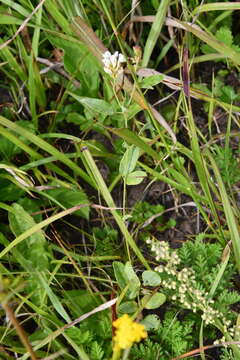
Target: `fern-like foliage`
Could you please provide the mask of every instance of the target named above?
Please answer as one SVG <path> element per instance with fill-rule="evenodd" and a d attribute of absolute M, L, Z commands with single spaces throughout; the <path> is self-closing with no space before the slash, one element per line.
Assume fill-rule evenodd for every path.
<path fill-rule="evenodd" d="M 70 339 L 74 341 L 76 345 L 80 346 L 84 344 L 85 345 L 92 343 L 93 337 L 90 331 L 86 330 L 87 331 L 82 331 L 82 330 L 75 326 L 72 327 L 65 330 L 66 334 L 70 337 Z"/>
<path fill-rule="evenodd" d="M 99 342 L 95 341 L 91 344 L 90 359 L 93 360 L 102 360 L 104 355 L 104 352 L 102 348 L 98 343 Z"/>
<path fill-rule="evenodd" d="M 202 236 L 198 236 L 195 242 L 186 242 L 179 251 L 179 255 L 183 264 L 192 268 L 194 271 L 197 283 L 197 288 L 204 291 L 209 292 L 220 268 L 221 256 L 223 249 L 219 243 L 211 244 L 213 243 L 205 243 Z M 234 314 L 229 311 L 229 306 L 239 301 L 240 301 L 240 296 L 237 292 L 230 290 L 232 278 L 235 270 L 232 264 L 228 264 L 220 281 L 214 295 L 214 308 L 218 309 L 225 317 L 230 319 Z"/>
<path fill-rule="evenodd" d="M 105 255 L 111 255 L 116 254 L 117 246 L 118 234 L 117 230 L 114 229 L 106 225 L 106 226 L 102 228 L 94 227 L 93 230 L 93 234 L 96 240 L 95 249 L 95 253 L 100 255 L 104 254 Z"/>
<path fill-rule="evenodd" d="M 205 243 L 200 236 L 194 242 L 190 241 L 189 242 L 185 242 L 181 249 L 180 249 L 178 253 L 180 257 L 182 262 L 185 266 L 192 267 L 196 272 L 200 271 L 199 278 L 206 274 L 212 267 L 218 263 L 221 255 L 222 248 L 220 244 Z"/>
<path fill-rule="evenodd" d="M 193 328 L 194 322 L 190 320 L 186 319 L 182 322 L 177 317 L 176 312 L 172 311 L 167 311 L 163 320 L 156 332 L 149 334 L 149 338 L 140 344 L 133 347 L 131 351 L 131 359 L 136 360 L 140 359 L 149 360 L 157 359 L 162 360 L 168 360 L 176 356 L 180 355 L 189 350 L 193 347 L 194 339 L 193 332 Z"/>
<path fill-rule="evenodd" d="M 226 349 L 223 348 L 222 353 L 220 357 L 221 360 L 236 360 L 233 354 L 232 355 L 232 350 Z"/>
<path fill-rule="evenodd" d="M 166 357 L 164 357 L 164 352 L 161 345 L 158 343 L 154 342 L 147 338 L 144 342 L 138 345 L 134 345 L 131 350 L 130 355 L 130 359 L 134 360 L 138 360 L 142 359 L 147 360 L 166 360 Z"/>
<path fill-rule="evenodd" d="M 229 27 L 227 26 L 222 26 L 217 30 L 215 35 L 217 39 L 236 51 L 239 52 L 240 50 L 239 46 L 235 45 L 233 41 L 233 36 L 231 31 Z M 204 44 L 201 48 L 202 50 L 205 54 L 210 53 L 212 53 L 214 50 L 208 45 Z"/>
<path fill-rule="evenodd" d="M 168 349 L 168 353 L 172 356 L 177 356 L 185 352 L 190 349 L 193 345 L 193 339 L 192 335 L 194 322 L 185 319 L 183 322 L 178 319 L 175 312 L 171 311 L 167 311 L 165 315 L 164 319 L 158 331 L 157 332 L 157 336 L 161 337 L 162 342 L 164 345 L 164 349 Z"/>
<path fill-rule="evenodd" d="M 235 291 L 230 291 L 224 288 L 217 298 L 215 307 L 225 315 L 225 317 L 227 317 L 231 319 L 235 317 L 235 316 L 234 312 L 229 312 L 229 306 L 236 303 L 240 301 L 240 295 Z"/>

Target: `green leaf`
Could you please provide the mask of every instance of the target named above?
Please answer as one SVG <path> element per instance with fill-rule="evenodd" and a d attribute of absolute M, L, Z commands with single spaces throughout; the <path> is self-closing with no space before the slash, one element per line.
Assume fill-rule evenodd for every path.
<path fill-rule="evenodd" d="M 75 326 L 70 327 L 72 328 L 67 328 L 65 331 L 68 336 L 80 347 L 81 345 L 90 342 L 92 338 L 90 331 L 83 331 Z"/>
<path fill-rule="evenodd" d="M 127 121 L 131 120 L 135 115 L 141 111 L 142 111 L 142 107 L 137 104 L 138 103 L 134 103 L 132 104 L 128 107 L 126 108 L 124 112 L 124 116 L 125 116 Z"/>
<path fill-rule="evenodd" d="M 114 263 L 113 261 L 113 266 L 115 277 L 117 281 L 118 285 L 122 291 L 127 285 L 127 281 L 128 283 L 125 273 L 124 264 L 120 263 L 122 262 L 115 261 Z"/>
<path fill-rule="evenodd" d="M 130 146 L 125 152 L 120 162 L 119 171 L 120 174 L 124 177 L 131 173 L 135 169 L 139 156 L 140 150 L 139 148 L 134 146 Z"/>
<path fill-rule="evenodd" d="M 8 139 L 7 134 L 3 136 L 1 134 L 0 137 L 0 145 L 1 143 L 0 150 L 0 154 L 1 158 L 8 160 L 9 160 L 18 154 L 22 152 L 22 149 L 16 145 L 10 140 L 12 139 Z M 24 120 L 21 120 L 16 122 L 16 124 L 34 134 L 35 130 L 33 122 L 28 121 Z M 22 136 L 18 136 L 19 140 L 23 142 L 24 144 L 28 144 L 31 142 Z M 12 133 L 12 131 L 10 131 L 10 136 Z"/>
<path fill-rule="evenodd" d="M 130 283 L 130 288 L 128 293 L 128 297 L 131 299 L 135 298 L 139 293 L 141 284 L 139 279 L 134 270 L 130 262 L 127 262 L 125 265 L 124 270 L 127 278 Z"/>
<path fill-rule="evenodd" d="M 12 16 L 8 14 L 4 15 L 6 14 L 1 13 L 0 23 L 1 25 L 5 24 L 10 25 L 12 24 L 17 25 L 21 25 L 23 21 L 23 20 L 16 17 Z"/>
<path fill-rule="evenodd" d="M 74 98 L 80 103 L 88 110 L 95 113 L 99 113 L 106 116 L 111 115 L 113 115 L 116 111 L 114 107 L 112 105 L 105 101 L 101 99 L 87 97 L 79 96 L 71 92 L 68 92 L 68 94 L 72 96 Z"/>
<path fill-rule="evenodd" d="M 77 44 L 65 39 L 59 37 L 55 37 L 49 36 L 49 39 L 53 45 L 64 50 L 64 67 L 69 73 L 73 74 L 74 78 L 80 80 L 81 86 L 79 90 L 81 94 L 84 94 L 84 96 L 97 96 L 99 88 L 100 82 L 99 69 L 99 65 L 95 58 L 91 54 L 90 52 L 86 51 L 86 47 L 79 43 Z"/>
<path fill-rule="evenodd" d="M 240 54 L 231 47 L 225 44 L 223 40 L 224 39 L 219 40 L 215 37 L 210 35 L 206 32 L 199 28 L 186 22 L 184 22 L 180 21 L 176 19 L 175 18 L 174 23 L 176 23 L 178 27 L 179 25 L 183 27 L 187 31 L 192 33 L 207 44 L 212 48 L 219 52 L 219 53 L 232 60 L 234 63 L 239 64 L 240 60 Z"/>
<path fill-rule="evenodd" d="M 116 129 L 118 128 L 109 128 L 107 129 L 120 137 L 120 138 L 124 139 L 127 143 L 132 144 L 138 147 L 146 153 L 153 157 L 153 159 L 157 160 L 161 160 L 161 155 L 155 151 L 139 136 L 130 130 L 126 128 Z"/>
<path fill-rule="evenodd" d="M 95 185 L 93 181 L 90 178 L 78 165 L 62 152 L 58 151 L 55 147 L 50 144 L 34 134 L 25 129 L 18 125 L 14 122 L 8 120 L 7 118 L 0 116 L 0 124 L 9 129 L 15 132 L 18 136 L 22 136 L 28 140 L 39 148 L 43 149 L 45 154 L 47 152 L 55 157 L 73 170 L 75 174 L 77 174 L 94 187 Z M 53 169 L 59 174 L 67 178 L 72 180 L 72 178 L 62 170 L 60 170 L 56 165 L 50 164 L 48 165 Z M 32 147 L 28 147 L 27 151 L 32 157 L 36 159 L 40 159 L 41 155 L 32 149 Z"/>
<path fill-rule="evenodd" d="M 42 214 L 40 206 L 41 206 L 41 200 L 34 199 L 27 197 L 22 197 L 22 198 L 18 200 L 18 204 L 22 206 L 28 214 L 34 213 L 38 213 L 36 215 L 32 216 L 35 222 L 41 222 L 42 220 Z"/>
<path fill-rule="evenodd" d="M 233 37 L 231 31 L 228 27 L 221 27 L 216 33 L 216 39 L 222 42 L 227 45 L 227 46 L 232 47 L 233 43 Z M 206 44 L 203 44 L 201 47 L 202 51 L 206 54 L 215 52 L 214 51 L 214 49 L 210 46 Z"/>
<path fill-rule="evenodd" d="M 3 179 L 0 177 L 1 182 L 0 193 L 0 200 L 1 202 L 10 201 L 16 201 L 24 194 L 24 190 L 7 180 Z"/>
<path fill-rule="evenodd" d="M 121 303 L 118 308 L 118 312 L 122 314 L 126 314 L 125 313 L 129 314 L 134 313 L 138 310 L 138 306 L 136 302 L 134 301 L 127 301 L 122 303 Z"/>
<path fill-rule="evenodd" d="M 222 42 L 230 47 L 232 46 L 233 42 L 233 37 L 231 31 L 228 27 L 221 27 L 216 33 L 216 37 L 219 41 L 223 41 Z"/>
<path fill-rule="evenodd" d="M 154 314 L 150 314 L 152 315 L 147 315 L 141 322 L 141 324 L 145 326 L 145 328 L 147 331 L 154 330 L 158 330 L 159 327 L 161 322 L 158 316 Z"/>
<path fill-rule="evenodd" d="M 139 170 L 133 172 L 129 174 L 128 173 L 125 179 L 127 185 L 136 185 L 140 184 L 147 175 L 145 171 Z"/>
<path fill-rule="evenodd" d="M 46 271 L 49 266 L 48 256 L 45 248 L 46 244 L 46 240 L 42 231 L 39 231 L 28 237 L 27 239 L 17 246 L 18 249 L 24 257 L 26 261 L 32 270 L 39 271 Z M 16 237 L 20 235 L 32 227 L 36 224 L 33 218 L 27 213 L 23 207 L 16 203 L 12 205 L 14 211 L 9 213 L 9 221 L 10 227 L 13 233 Z"/>
<path fill-rule="evenodd" d="M 75 112 L 70 112 L 72 113 L 68 113 L 66 119 L 67 122 L 72 123 L 79 125 L 81 125 L 87 121 L 86 117 Z"/>
<path fill-rule="evenodd" d="M 155 287 L 160 285 L 161 283 L 161 278 L 159 274 L 154 271 L 150 270 L 145 270 L 142 275 L 143 283 L 144 286 L 151 286 Z"/>
<path fill-rule="evenodd" d="M 160 83 L 164 78 L 165 77 L 161 74 L 155 74 L 157 75 L 152 75 L 143 79 L 139 84 L 140 88 L 147 89 L 153 89 L 153 85 L 154 86 Z"/>
<path fill-rule="evenodd" d="M 55 199 L 67 209 L 81 204 L 88 204 L 89 202 L 87 196 L 83 190 L 80 190 L 75 187 L 70 188 L 72 189 L 64 188 L 52 189 L 47 191 L 47 195 L 48 194 Z M 90 210 L 89 206 L 86 206 L 75 212 L 75 216 L 76 215 L 89 219 L 89 214 Z"/>
<path fill-rule="evenodd" d="M 21 265 L 23 269 L 25 269 L 28 274 L 28 279 L 26 287 L 28 293 L 32 294 L 31 299 L 33 303 L 39 306 L 44 299 L 44 288 L 39 280 L 44 278 L 46 283 L 47 281 L 45 274 L 49 268 L 49 253 L 46 247 L 46 240 L 42 231 L 38 231 L 27 238 L 13 249 L 15 258 Z M 23 207 L 16 203 L 12 205 L 13 212 L 9 212 L 9 222 L 11 230 L 16 237 L 20 235 L 29 229 L 35 226 L 36 224 L 33 218 L 25 211 Z"/>
<path fill-rule="evenodd" d="M 62 317 L 66 322 L 70 322 L 71 320 L 69 316 L 63 306 L 58 296 L 53 292 L 52 287 L 50 287 L 46 278 L 43 273 L 39 273 L 38 277 L 38 281 L 39 285 L 41 284 L 49 298 L 54 308 Z"/>
<path fill-rule="evenodd" d="M 120 262 L 113 262 L 113 266 L 116 279 L 121 290 L 123 290 L 127 287 L 129 288 L 128 289 L 126 293 L 126 297 L 130 299 L 134 299 L 139 294 L 140 286 L 140 281 L 134 271 L 132 265 L 128 261 L 125 265 Z"/>
<path fill-rule="evenodd" d="M 101 346 L 99 345 L 97 341 L 93 341 L 91 344 L 91 348 L 90 355 L 91 360 L 102 360 L 103 356 L 104 356 L 104 352 Z"/>
<path fill-rule="evenodd" d="M 149 297 L 149 295 L 144 296 L 142 300 L 143 304 L 148 298 L 149 298 L 146 304 L 144 307 L 147 309 L 154 309 L 158 308 L 163 304 L 165 303 L 166 299 L 166 298 L 165 294 L 157 292 L 158 293 L 153 294 L 150 298 Z"/>

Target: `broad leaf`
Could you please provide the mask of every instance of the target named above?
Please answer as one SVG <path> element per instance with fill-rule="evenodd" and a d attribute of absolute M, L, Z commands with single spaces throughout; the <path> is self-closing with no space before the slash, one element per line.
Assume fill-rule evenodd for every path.
<path fill-rule="evenodd" d="M 120 262 L 114 262 L 113 265 L 115 276 L 119 286 L 121 290 L 123 290 L 127 287 L 129 288 L 128 289 L 126 293 L 126 297 L 130 299 L 134 299 L 139 294 L 140 286 L 141 285 L 139 280 L 133 269 L 131 264 L 128 261 L 125 265 Z"/>
<path fill-rule="evenodd" d="M 149 315 L 147 315 L 141 322 L 142 325 L 144 325 L 146 330 L 148 331 L 153 330 L 157 330 L 159 327 L 161 323 L 159 317 L 157 315 L 153 314 Z"/>
<path fill-rule="evenodd" d="M 130 299 L 132 299 L 139 295 L 140 288 L 141 284 L 139 279 L 134 270 L 130 262 L 126 262 L 124 270 L 127 277 L 128 281 L 130 281 L 130 287 L 128 295 Z"/>
<path fill-rule="evenodd" d="M 43 274 L 48 271 L 49 267 L 49 253 L 46 247 L 47 243 L 44 235 L 42 231 L 38 231 L 23 241 L 12 250 L 15 251 L 15 257 L 22 267 L 28 274 L 29 278 L 27 284 L 28 292 L 32 294 L 32 300 L 36 305 L 40 305 L 44 297 L 44 289 L 39 281 L 39 276 L 42 272 L 41 278 L 46 281 L 46 276 Z M 23 207 L 16 203 L 12 205 L 13 212 L 9 212 L 9 221 L 10 227 L 13 233 L 16 237 L 20 235 L 29 229 L 36 225 L 34 219 L 25 211 Z"/>
<path fill-rule="evenodd" d="M 119 170 L 120 174 L 124 177 L 131 173 L 135 168 L 137 163 L 138 157 L 139 159 L 140 150 L 139 148 L 134 146 L 130 146 L 125 152 L 120 162 Z"/>
<path fill-rule="evenodd" d="M 63 206 L 65 209 L 70 208 L 76 206 L 76 205 L 87 204 L 89 203 L 87 196 L 83 190 L 80 190 L 75 187 L 73 187 L 69 189 L 67 188 L 60 188 L 48 190 L 47 193 Z M 75 212 L 75 215 L 77 215 L 85 218 L 88 219 L 90 210 L 89 206 L 84 206 L 79 210 Z"/>
<path fill-rule="evenodd" d="M 127 301 L 122 303 L 121 303 L 118 308 L 118 312 L 122 314 L 126 314 L 125 313 L 129 314 L 134 313 L 138 310 L 138 306 L 136 302 L 134 301 Z"/>
<path fill-rule="evenodd" d="M 69 96 L 70 95 L 74 98 L 85 107 L 88 111 L 96 113 L 99 113 L 106 116 L 111 115 L 112 115 L 116 112 L 113 106 L 107 102 L 101 99 L 79 96 L 71 92 L 68 92 Z"/>
<path fill-rule="evenodd" d="M 144 89 L 153 89 L 153 85 L 154 86 L 160 83 L 161 83 L 164 78 L 164 75 L 156 74 L 157 75 L 152 75 L 143 79 L 140 83 L 139 86 Z"/>
<path fill-rule="evenodd" d="M 64 50 L 64 56 L 63 60 L 65 69 L 70 73 L 73 74 L 74 78 L 79 80 L 81 84 L 80 88 L 78 90 L 82 95 L 89 96 L 97 96 L 99 88 L 100 82 L 99 71 L 98 64 L 94 58 L 86 49 L 82 44 L 78 44 L 74 43 L 62 38 L 49 36 L 49 39 L 54 46 Z"/>
<path fill-rule="evenodd" d="M 162 304 L 164 304 L 166 300 L 166 296 L 162 293 L 157 292 L 150 297 L 147 295 L 144 297 L 143 297 L 142 301 L 144 304 L 148 297 L 149 299 L 145 305 L 144 307 L 147 309 L 155 309 L 159 308 Z"/>
<path fill-rule="evenodd" d="M 141 170 L 137 170 L 127 175 L 125 179 L 127 185 L 136 185 L 140 184 L 147 175 L 146 172 L 145 172 Z"/>
<path fill-rule="evenodd" d="M 161 279 L 160 275 L 156 272 L 151 270 L 147 270 L 142 273 L 143 284 L 145 286 L 151 286 L 155 287 L 160 285 L 161 283 Z"/>

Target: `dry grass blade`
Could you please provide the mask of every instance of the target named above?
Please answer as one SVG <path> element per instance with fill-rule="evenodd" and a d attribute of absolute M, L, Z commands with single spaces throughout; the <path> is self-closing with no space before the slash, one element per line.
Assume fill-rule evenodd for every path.
<path fill-rule="evenodd" d="M 178 20 L 178 19 L 166 17 L 165 21 L 165 25 L 181 29 L 190 32 L 207 44 L 219 52 L 223 57 L 227 57 L 233 61 L 237 66 L 240 62 L 240 57 L 239 53 L 234 50 L 230 47 L 225 44 L 225 43 L 218 40 L 213 36 L 202 30 L 200 26 Z M 137 22 L 155 22 L 155 16 L 136 16 L 130 21 Z"/>
<path fill-rule="evenodd" d="M 175 144 L 177 140 L 175 135 L 171 128 L 160 113 L 154 108 L 151 106 L 149 106 L 150 109 L 154 117 L 163 127 L 168 132 L 172 139 Z"/>
<path fill-rule="evenodd" d="M 189 72 L 188 55 L 188 50 L 186 46 L 183 51 L 183 65 L 182 72 L 183 86 L 183 90 L 186 97 L 189 98 L 190 96 L 190 87 Z"/>
<path fill-rule="evenodd" d="M 224 42 L 220 41 L 213 36 L 202 30 L 199 26 L 190 23 L 179 21 L 181 20 L 167 18 L 166 20 L 166 24 L 175 27 L 180 28 L 193 34 L 201 40 L 216 50 L 220 53 L 223 54 L 233 61 L 237 66 L 240 62 L 240 54 L 225 44 Z"/>
<path fill-rule="evenodd" d="M 53 332 L 44 339 L 38 344 L 34 347 L 34 349 L 35 351 L 41 348 L 42 347 L 55 339 L 63 333 L 65 329 L 69 328 L 84 320 L 94 314 L 98 312 L 103 311 L 111 307 L 117 302 L 117 298 L 115 298 L 111 300 L 103 304 L 102 304 L 91 311 L 87 313 L 86 313 L 73 321 L 67 324 Z"/>
<path fill-rule="evenodd" d="M 110 300 L 107 302 L 100 305 L 94 309 L 87 313 L 86 313 L 73 321 L 70 323 L 65 325 L 62 329 L 63 330 L 64 330 L 73 326 L 84 320 L 90 316 L 98 312 L 103 311 L 113 306 L 117 302 L 118 298 L 113 298 L 115 299 Z"/>
<path fill-rule="evenodd" d="M 147 68 L 142 68 L 137 71 L 137 74 L 142 77 L 147 77 L 158 74 L 163 76 L 163 78 L 162 83 L 170 88 L 174 90 L 180 91 L 183 90 L 183 84 L 182 80 L 164 74 L 157 71 L 153 69 Z M 217 103 L 221 106 L 226 109 L 230 109 L 230 106 L 233 111 L 239 112 L 240 111 L 240 107 L 239 106 L 231 105 L 226 103 L 220 102 L 216 99 L 201 91 L 197 89 L 190 87 L 190 93 L 189 91 L 190 97 L 200 100 L 209 101 L 207 102 L 212 102 L 212 101 Z"/>

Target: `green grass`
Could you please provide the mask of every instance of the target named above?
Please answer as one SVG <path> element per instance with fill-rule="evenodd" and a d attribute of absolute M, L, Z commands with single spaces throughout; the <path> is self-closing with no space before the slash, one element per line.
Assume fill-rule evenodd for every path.
<path fill-rule="evenodd" d="M 47 0 L 41 2 L 25 0 L 0 0 L 1 39 L 0 44 L 0 202 L 0 300 L 1 304 L 0 359 L 35 359 L 132 360 L 175 360 L 197 354 L 203 359 L 207 359 L 212 344 L 213 357 L 221 359 L 240 359 L 239 343 L 240 339 L 239 322 L 235 305 L 240 299 L 234 279 L 240 273 L 239 151 L 239 81 L 240 43 L 234 18 L 239 6 L 236 2 L 164 1 L 143 1 L 132 7 L 132 2 Z M 113 321 L 127 313 L 133 320 L 144 325 L 148 333 L 147 339 L 129 340 L 128 346 L 119 345 L 131 331 L 138 331 L 137 325 L 130 331 L 125 323 L 122 335 L 114 332 Z M 104 69 L 103 55 L 106 51 L 123 53 L 126 62 L 113 65 L 107 73 Z M 187 297 L 181 297 L 182 285 Z"/>

